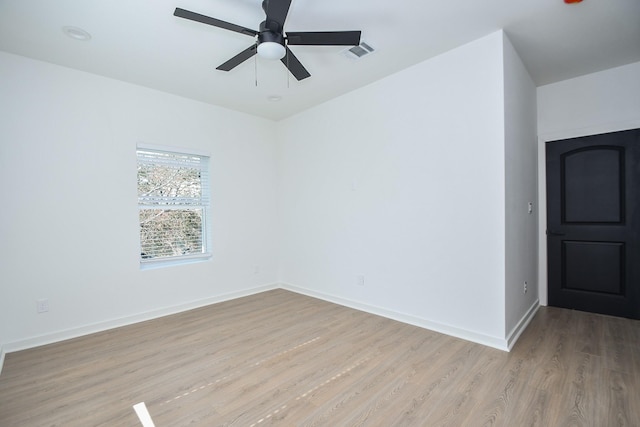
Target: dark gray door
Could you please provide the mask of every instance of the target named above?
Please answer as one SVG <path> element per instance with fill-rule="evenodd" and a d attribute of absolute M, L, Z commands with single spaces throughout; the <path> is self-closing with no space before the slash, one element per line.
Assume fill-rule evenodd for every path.
<path fill-rule="evenodd" d="M 546 145 L 547 193 L 548 296 L 550 305 L 624 317 L 640 318 L 640 168 L 640 129 L 550 142 Z"/>

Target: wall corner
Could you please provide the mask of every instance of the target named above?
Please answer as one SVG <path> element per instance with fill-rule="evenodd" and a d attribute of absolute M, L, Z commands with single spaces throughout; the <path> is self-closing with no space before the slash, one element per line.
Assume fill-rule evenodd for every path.
<path fill-rule="evenodd" d="M 5 353 L 2 344 L 0 344 L 0 375 L 2 374 L 3 366 L 5 358 Z"/>

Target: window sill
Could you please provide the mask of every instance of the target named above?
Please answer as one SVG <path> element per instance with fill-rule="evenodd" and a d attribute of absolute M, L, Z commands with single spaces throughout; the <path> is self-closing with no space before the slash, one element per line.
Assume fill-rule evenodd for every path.
<path fill-rule="evenodd" d="M 203 253 L 205 254 L 192 255 L 177 257 L 164 258 L 144 260 L 140 260 L 140 270 L 146 270 L 180 265 L 190 264 L 208 261 L 212 258 L 212 253 Z"/>

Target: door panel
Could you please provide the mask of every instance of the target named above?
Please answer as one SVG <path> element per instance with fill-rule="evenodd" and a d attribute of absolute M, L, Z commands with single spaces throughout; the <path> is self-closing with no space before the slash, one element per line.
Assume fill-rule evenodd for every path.
<path fill-rule="evenodd" d="M 573 150 L 562 155 L 561 162 L 561 183 L 564 194 L 563 201 L 564 223 L 619 223 L 623 221 L 624 207 L 621 203 L 624 199 L 622 193 L 624 188 L 621 184 L 624 180 L 624 151 L 614 147 L 591 147 L 587 149 Z"/>
<path fill-rule="evenodd" d="M 640 204 L 640 130 L 631 130 L 551 142 L 547 144 L 547 223 L 549 305 L 640 319 Z"/>
<path fill-rule="evenodd" d="M 617 295 L 624 295 L 623 275 L 624 267 L 624 244 L 616 242 L 583 242 L 563 241 L 563 256 L 564 284 L 565 288 L 571 290 L 586 291 Z"/>

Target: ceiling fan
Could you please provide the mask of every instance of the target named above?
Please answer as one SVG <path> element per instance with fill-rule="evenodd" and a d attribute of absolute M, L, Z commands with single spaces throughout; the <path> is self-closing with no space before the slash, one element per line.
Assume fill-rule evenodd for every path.
<path fill-rule="evenodd" d="M 247 35 L 256 38 L 256 42 L 229 60 L 217 67 L 218 70 L 229 71 L 255 55 L 269 59 L 280 59 L 297 80 L 302 80 L 311 76 L 289 48 L 288 45 L 316 45 L 339 46 L 354 46 L 360 43 L 361 31 L 290 32 L 284 32 L 285 22 L 292 0 L 264 0 L 261 5 L 267 17 L 260 25 L 258 31 L 179 8 L 175 9 L 174 16 L 206 24 Z"/>

